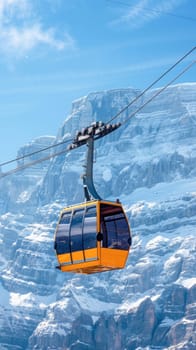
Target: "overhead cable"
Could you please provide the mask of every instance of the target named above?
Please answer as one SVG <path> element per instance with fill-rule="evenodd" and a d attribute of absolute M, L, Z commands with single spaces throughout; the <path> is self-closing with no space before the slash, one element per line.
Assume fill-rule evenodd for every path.
<path fill-rule="evenodd" d="M 174 82 L 187 71 L 196 63 L 196 60 L 192 62 L 187 66 L 174 78 L 167 84 L 165 86 L 158 90 L 159 91 L 155 94 L 143 104 L 135 111 L 131 114 L 122 122 L 121 121 L 121 126 L 125 124 L 134 116 L 140 111 L 155 98 L 159 95 Z"/>
<path fill-rule="evenodd" d="M 146 88 L 137 96 L 127 105 L 122 109 L 114 116 L 107 122 L 110 123 L 118 117 L 134 103 L 141 97 L 149 90 L 158 82 L 171 71 L 181 62 L 188 56 L 196 49 L 196 46 L 195 46 L 183 56 L 174 64 L 162 74 Z"/>
<path fill-rule="evenodd" d="M 68 139 L 70 140 L 63 141 L 46 147 L 39 150 L 35 151 L 31 153 L 26 154 L 11 160 L 1 163 L 0 166 L 1 167 L 12 163 L 23 159 L 26 158 L 28 158 L 32 156 L 47 150 L 51 149 L 60 145 L 62 145 L 66 143 L 68 143 L 72 141 L 72 139 Z"/>
<path fill-rule="evenodd" d="M 26 169 L 40 163 L 53 158 L 59 156 L 68 152 L 67 148 L 66 150 L 64 150 L 57 152 L 45 157 L 39 159 L 28 163 L 15 168 L 6 172 L 2 173 L 0 173 L 0 179 L 5 177 L 9 175 L 11 175 L 15 173 Z"/>
<path fill-rule="evenodd" d="M 196 18 L 188 16 L 180 15 L 182 14 L 177 14 L 173 12 L 170 12 L 159 9 L 140 6 L 138 5 L 137 7 L 137 5 L 133 7 L 136 9 L 141 9 L 145 11 L 146 12 L 156 13 L 170 16 L 182 19 L 191 21 L 196 22 Z M 125 1 L 111 0 L 107 0 L 107 2 L 108 2 L 125 6 L 130 8 L 130 10 L 132 6 L 130 4 L 123 2 Z"/>

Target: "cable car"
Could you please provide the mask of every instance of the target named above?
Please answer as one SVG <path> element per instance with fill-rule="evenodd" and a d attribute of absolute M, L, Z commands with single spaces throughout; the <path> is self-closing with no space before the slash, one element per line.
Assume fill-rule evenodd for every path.
<path fill-rule="evenodd" d="M 112 202 L 100 200 L 93 200 L 63 209 L 56 230 L 55 247 L 60 270 L 65 272 L 92 273 L 116 269 L 120 269 L 124 268 L 129 252 L 129 248 L 131 243 L 130 232 L 128 222 L 122 206 L 119 202 Z"/>
<path fill-rule="evenodd" d="M 86 167 L 86 171 L 83 177 L 83 184 L 86 201 L 82 203 L 66 207 L 61 212 L 55 233 L 55 238 L 54 247 L 59 265 L 57 267 L 63 272 L 84 273 L 89 274 L 111 270 L 124 268 L 127 260 L 131 243 L 131 233 L 127 217 L 119 200 L 113 202 L 101 199 L 94 186 L 92 174 L 93 166 L 93 150 L 94 140 L 116 129 L 115 127 L 106 125 L 103 123 L 98 124 L 96 123 L 85 129 L 85 133 L 79 132 L 74 142 L 70 147 L 71 150 L 86 143 L 88 147 Z"/>

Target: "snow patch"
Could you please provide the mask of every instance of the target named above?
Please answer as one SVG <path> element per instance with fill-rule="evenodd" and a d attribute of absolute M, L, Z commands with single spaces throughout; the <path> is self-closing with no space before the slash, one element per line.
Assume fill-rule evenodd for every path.
<path fill-rule="evenodd" d="M 196 286 L 196 277 L 192 277 L 194 278 L 185 279 L 181 281 L 181 283 L 185 288 L 189 289 L 193 287 L 195 284 Z"/>
<path fill-rule="evenodd" d="M 98 300 L 97 298 L 92 297 L 88 294 L 84 292 L 82 294 L 78 295 L 74 292 L 72 291 L 74 297 L 79 304 L 80 304 L 82 309 L 87 310 L 94 314 L 97 314 L 106 311 L 108 312 L 114 310 L 118 307 L 118 304 L 114 303 L 110 303 Z"/>
<path fill-rule="evenodd" d="M 104 181 L 109 182 L 112 178 L 112 173 L 110 169 L 108 168 L 109 169 L 105 169 L 102 176 Z"/>
<path fill-rule="evenodd" d="M 155 250 L 161 246 L 165 244 L 166 245 L 169 241 L 169 239 L 164 237 L 160 235 L 158 235 L 147 243 L 146 248 L 148 250 Z"/>
<path fill-rule="evenodd" d="M 121 200 L 122 200 L 126 202 L 132 203 L 132 205 L 136 205 L 136 208 L 139 204 L 141 209 L 142 209 L 142 201 L 151 202 L 155 203 L 176 199 L 174 198 L 179 198 L 187 194 L 195 195 L 196 181 L 195 179 L 185 179 L 177 180 L 176 178 L 175 182 L 167 183 L 161 183 L 157 184 L 151 188 L 143 187 L 141 187 L 132 192 L 130 196 L 129 195 L 129 199 L 125 197 L 124 196 L 124 200 L 123 200 L 123 196 L 121 196 Z M 130 209 L 134 210 L 134 206 Z M 144 202 L 143 203 L 144 206 Z"/>
<path fill-rule="evenodd" d="M 31 193 L 30 191 L 25 191 L 21 192 L 17 200 L 17 202 L 24 202 L 30 199 Z"/>
<path fill-rule="evenodd" d="M 38 304 L 40 309 L 44 309 L 55 300 L 56 296 L 57 295 L 52 294 L 49 296 L 37 296 L 30 292 L 30 293 L 23 294 L 17 293 L 12 292 L 11 294 L 10 292 L 10 305 L 14 306 L 12 307 L 19 307 L 32 308 L 36 307 L 34 306 Z"/>
<path fill-rule="evenodd" d="M 138 309 L 138 308 L 142 302 L 146 300 L 147 298 L 148 300 L 148 296 L 144 296 L 144 297 L 138 299 L 138 300 L 131 302 L 128 300 L 127 300 L 122 304 L 121 305 L 117 310 L 120 314 L 121 312 L 124 313 L 130 313 L 128 312 L 133 311 L 137 309 Z"/>
<path fill-rule="evenodd" d="M 32 293 L 23 294 L 15 293 L 10 293 L 10 305 L 14 306 L 18 306 L 31 307 L 33 306 L 32 301 L 33 297 Z"/>

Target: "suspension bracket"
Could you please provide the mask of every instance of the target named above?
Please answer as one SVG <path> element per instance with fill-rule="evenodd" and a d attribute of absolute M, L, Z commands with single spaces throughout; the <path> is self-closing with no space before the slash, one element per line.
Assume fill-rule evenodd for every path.
<path fill-rule="evenodd" d="M 93 181 L 93 165 L 94 145 L 94 141 L 109 134 L 121 126 L 121 123 L 113 124 L 106 124 L 102 122 L 93 122 L 91 125 L 77 132 L 75 137 L 72 143 L 68 146 L 68 150 L 72 150 L 77 148 L 85 144 L 87 145 L 87 149 L 86 162 L 84 166 L 85 168 L 85 172 L 82 176 L 84 193 L 86 201 L 93 199 L 101 199 L 95 188 Z"/>

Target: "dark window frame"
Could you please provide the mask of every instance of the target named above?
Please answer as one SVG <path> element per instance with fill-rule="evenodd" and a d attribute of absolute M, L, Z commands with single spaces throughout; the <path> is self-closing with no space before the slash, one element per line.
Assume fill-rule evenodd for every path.
<path fill-rule="evenodd" d="M 97 233 L 97 205 L 95 204 L 96 205 L 74 208 L 70 211 L 66 211 L 62 213 L 57 226 L 55 238 L 55 248 L 57 255 L 62 254 L 70 254 L 71 263 L 73 263 L 73 259 L 72 254 L 75 252 L 79 251 L 83 251 L 84 262 L 85 260 L 86 262 L 85 254 L 85 250 L 95 248 L 97 248 L 97 237 L 96 239 Z M 75 249 L 73 250 L 71 243 L 72 239 L 74 236 L 72 230 L 74 226 L 72 226 L 75 215 L 78 211 L 82 213 L 80 222 L 81 226 L 80 225 L 81 232 L 81 249 Z M 90 218 L 90 217 L 94 218 L 93 224 L 94 232 L 90 232 L 91 236 L 94 235 L 93 244 L 94 245 L 87 248 L 85 243 L 85 237 L 88 233 L 89 232 L 85 233 L 85 223 L 86 219 Z M 64 233 L 62 236 L 63 239 L 60 240 L 58 236 L 58 232 L 60 229 L 60 225 L 62 224 L 63 216 L 65 216 L 69 217 L 69 227 L 67 231 L 66 232 L 66 236 Z M 94 210 L 94 215 L 92 216 L 87 214 L 90 210 Z M 58 246 L 64 242 L 64 249 L 59 249 Z M 65 237 L 69 239 L 67 245 L 65 245 L 65 241 L 66 243 Z M 77 236 L 78 235 L 76 233 L 75 236 Z M 86 242 L 88 242 L 87 238 Z M 80 235 L 80 234 L 78 234 L 79 237 Z"/>
<path fill-rule="evenodd" d="M 70 253 L 70 224 L 72 217 L 72 211 L 68 211 L 62 213 L 57 226 L 56 232 L 55 247 L 57 254 L 63 254 Z M 68 230 L 64 231 L 65 233 L 61 236 L 58 236 L 58 234 L 60 230 L 60 225 L 63 225 L 62 221 L 64 216 L 69 218 L 69 223 L 66 224 L 69 225 Z M 66 237 L 68 240 L 68 244 L 65 243 L 66 241 Z M 61 248 L 63 247 L 59 247 L 63 244 L 64 249 Z M 64 238 L 62 239 L 60 239 L 60 237 Z M 67 248 L 68 246 L 69 248 L 69 249 Z M 61 253 L 60 251 L 61 249 Z M 63 243 L 64 242 L 64 245 Z M 68 249 L 65 249 L 66 248 Z"/>
<path fill-rule="evenodd" d="M 130 235 L 130 230 L 128 222 L 125 214 L 122 208 L 123 207 L 113 206 L 109 204 L 101 204 L 100 210 L 101 214 L 101 227 L 103 235 L 103 241 L 102 246 L 105 248 L 112 249 L 129 250 L 130 244 L 129 245 Z M 121 231 L 119 226 L 118 228 L 118 222 L 119 224 L 120 220 L 122 220 L 122 227 Z M 113 247 L 112 244 L 112 239 L 113 241 Z M 112 225 L 114 226 L 112 229 Z"/>

